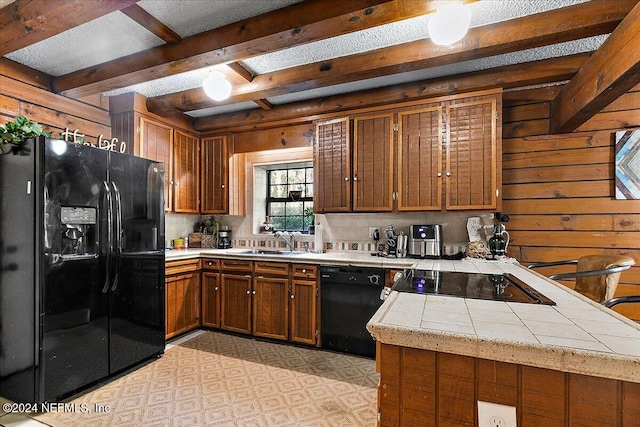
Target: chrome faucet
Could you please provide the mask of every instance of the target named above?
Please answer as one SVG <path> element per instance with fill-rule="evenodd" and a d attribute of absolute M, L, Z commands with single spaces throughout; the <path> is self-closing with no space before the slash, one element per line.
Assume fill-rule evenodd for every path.
<path fill-rule="evenodd" d="M 278 231 L 274 233 L 276 237 L 279 238 L 285 242 L 290 250 L 291 251 L 295 251 L 295 237 L 293 233 L 287 232 Z"/>

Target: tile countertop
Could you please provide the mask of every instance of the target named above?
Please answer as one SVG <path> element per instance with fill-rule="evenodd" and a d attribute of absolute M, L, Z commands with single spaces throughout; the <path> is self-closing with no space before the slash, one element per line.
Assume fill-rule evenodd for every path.
<path fill-rule="evenodd" d="M 419 268 L 476 273 L 511 273 L 555 301 L 557 306 L 489 301 L 442 296 L 392 292 L 367 325 L 371 334 L 382 343 L 450 353 L 594 376 L 640 383 L 640 325 L 614 312 L 539 274 L 514 263 L 463 260 L 459 261 L 419 261 Z"/>

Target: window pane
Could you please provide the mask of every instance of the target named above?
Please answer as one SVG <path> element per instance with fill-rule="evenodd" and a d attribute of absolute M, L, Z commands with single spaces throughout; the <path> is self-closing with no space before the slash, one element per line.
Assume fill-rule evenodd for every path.
<path fill-rule="evenodd" d="M 303 202 L 288 202 L 286 208 L 286 215 L 289 216 L 297 215 L 302 216 L 303 214 Z"/>
<path fill-rule="evenodd" d="M 286 214 L 285 207 L 285 203 L 283 202 L 272 202 L 270 205 L 270 216 L 283 216 Z"/>
<path fill-rule="evenodd" d="M 285 217 L 271 217 L 271 221 L 274 227 L 274 230 L 285 230 Z"/>
<path fill-rule="evenodd" d="M 288 174 L 289 184 L 300 183 L 304 183 L 305 177 L 304 169 L 289 169 Z"/>
<path fill-rule="evenodd" d="M 287 180 L 287 170 L 273 170 L 275 171 L 270 171 L 270 184 L 286 184 Z"/>
<path fill-rule="evenodd" d="M 313 184 L 308 184 L 306 185 L 305 186 L 305 190 L 303 194 L 304 197 L 313 197 Z"/>
<path fill-rule="evenodd" d="M 294 231 L 299 231 L 303 230 L 303 217 L 301 216 L 287 216 L 287 230 Z"/>
<path fill-rule="evenodd" d="M 306 171 L 306 181 L 309 183 L 313 182 L 313 168 L 307 168 Z"/>
<path fill-rule="evenodd" d="M 270 186 L 270 197 L 275 198 L 283 198 L 288 196 L 288 186 L 284 185 L 274 185 Z"/>

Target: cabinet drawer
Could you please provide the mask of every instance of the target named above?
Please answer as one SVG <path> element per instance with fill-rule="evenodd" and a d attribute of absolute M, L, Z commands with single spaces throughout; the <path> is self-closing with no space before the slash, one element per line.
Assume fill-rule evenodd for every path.
<path fill-rule="evenodd" d="M 252 270 L 252 261 L 243 260 L 223 259 L 220 264 L 222 271 L 230 271 L 251 272 Z"/>
<path fill-rule="evenodd" d="M 205 270 L 211 270 L 218 271 L 220 267 L 220 261 L 219 259 L 207 258 L 203 258 L 202 261 L 202 269 Z"/>
<path fill-rule="evenodd" d="M 282 276 L 288 276 L 289 272 L 289 264 L 283 263 L 274 262 L 254 261 L 254 272 L 257 274 L 275 275 Z"/>
<path fill-rule="evenodd" d="M 190 259 L 188 260 L 170 261 L 165 263 L 165 275 L 170 275 L 183 273 L 196 271 L 200 269 L 200 259 Z"/>
<path fill-rule="evenodd" d="M 293 278 L 297 278 L 316 279 L 317 275 L 317 266 L 313 265 L 299 264 L 292 264 Z"/>

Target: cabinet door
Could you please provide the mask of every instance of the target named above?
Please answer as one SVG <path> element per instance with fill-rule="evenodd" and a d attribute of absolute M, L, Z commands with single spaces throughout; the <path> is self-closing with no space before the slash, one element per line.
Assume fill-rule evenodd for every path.
<path fill-rule="evenodd" d="M 393 206 L 392 192 L 394 187 L 393 176 L 393 155 L 394 151 L 393 138 L 393 114 L 386 114 L 364 117 L 354 119 L 353 166 L 353 211 L 393 211 Z"/>
<path fill-rule="evenodd" d="M 347 212 L 351 210 L 351 162 L 349 145 L 350 141 L 349 134 L 349 123 L 348 118 L 318 123 L 316 127 L 316 143 L 314 149 L 314 203 L 316 212 Z"/>
<path fill-rule="evenodd" d="M 163 162 L 165 166 L 165 211 L 171 211 L 173 207 L 173 166 L 172 162 L 173 156 L 173 130 L 170 126 L 143 118 L 140 118 L 140 153 L 141 157 L 159 162 Z"/>
<path fill-rule="evenodd" d="M 220 274 L 211 272 L 202 272 L 202 325 L 205 326 L 219 328 L 220 326 L 220 297 L 221 293 L 220 286 Z"/>
<path fill-rule="evenodd" d="M 497 134 L 496 99 L 460 103 L 447 106 L 447 135 L 445 181 L 446 185 L 446 209 L 495 209 L 497 201 Z"/>
<path fill-rule="evenodd" d="M 176 130 L 174 141 L 173 172 L 173 185 L 174 201 L 173 210 L 178 213 L 199 213 L 199 167 L 200 163 L 199 152 L 199 142 L 198 137 Z"/>
<path fill-rule="evenodd" d="M 190 273 L 190 274 L 167 276 L 165 280 L 166 304 L 166 338 L 170 338 L 174 336 L 199 327 L 200 299 L 200 273 Z"/>
<path fill-rule="evenodd" d="M 201 158 L 202 162 L 201 167 L 201 213 L 206 214 L 223 214 L 228 213 L 228 160 L 227 141 L 226 137 L 204 138 L 201 143 Z"/>
<path fill-rule="evenodd" d="M 293 278 L 291 286 L 291 294 L 290 298 L 291 306 L 290 310 L 291 326 L 290 340 L 294 342 L 315 345 L 317 341 L 317 300 L 318 296 L 317 287 L 317 282 L 314 280 L 303 280 Z"/>
<path fill-rule="evenodd" d="M 439 105 L 434 107 L 417 110 L 400 112 L 398 116 L 398 190 L 397 211 L 409 211 L 442 210 L 442 190 L 443 184 L 442 175 L 442 109 Z"/>
<path fill-rule="evenodd" d="M 280 277 L 270 277 L 258 276 L 254 278 L 253 303 L 253 334 L 257 336 L 286 340 L 288 336 L 288 307 L 289 279 Z"/>
<path fill-rule="evenodd" d="M 251 301 L 252 279 L 250 274 L 242 275 L 223 273 L 221 277 L 221 328 L 226 330 L 249 334 L 251 333 Z"/>

